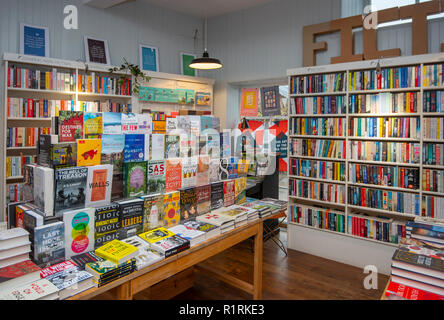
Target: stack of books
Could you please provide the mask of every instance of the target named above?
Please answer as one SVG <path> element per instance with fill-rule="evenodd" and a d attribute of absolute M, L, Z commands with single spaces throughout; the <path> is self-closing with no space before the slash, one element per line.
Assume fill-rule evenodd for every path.
<path fill-rule="evenodd" d="M 58 293 L 58 288 L 47 279 L 41 279 L 16 287 L 10 289 L 4 292 L 0 292 L 0 300 L 56 300 L 59 298 Z"/>
<path fill-rule="evenodd" d="M 288 202 L 287 201 L 270 198 L 265 198 L 261 200 L 263 201 L 280 207 L 280 211 L 284 210 L 287 210 L 288 206 Z M 276 213 L 279 212 L 279 211 L 275 211 L 272 213 Z"/>
<path fill-rule="evenodd" d="M 235 222 L 233 217 L 231 217 L 219 214 L 214 211 L 211 212 L 203 215 L 201 215 L 196 217 L 196 221 L 198 221 L 215 225 L 220 228 L 220 233 L 222 234 L 229 231 L 234 229 Z"/>
<path fill-rule="evenodd" d="M 201 231 L 205 233 L 205 240 L 207 240 L 221 234 L 220 227 L 219 227 L 213 224 L 208 223 L 196 220 L 188 220 L 183 223 L 183 225 L 189 228 L 192 228 L 196 230 Z"/>
<path fill-rule="evenodd" d="M 155 250 L 151 249 L 148 243 L 137 236 L 133 236 L 126 239 L 122 240 L 124 242 L 138 248 L 140 253 L 135 257 L 136 261 L 136 270 L 140 270 L 155 263 L 164 259 L 166 257 L 159 252 Z"/>
<path fill-rule="evenodd" d="M 204 241 L 205 239 L 205 232 L 189 227 L 186 226 L 182 224 L 180 224 L 169 228 L 170 231 L 179 236 L 190 241 L 190 247 L 192 247 Z"/>
<path fill-rule="evenodd" d="M 0 231 L 0 268 L 2 268 L 22 262 L 29 260 L 29 253 L 31 250 L 31 243 L 29 240 L 29 232 L 22 228 L 14 228 L 12 229 L 4 230 Z"/>
<path fill-rule="evenodd" d="M 401 240 L 399 248 L 395 252 L 392 259 L 391 281 L 386 292 L 386 296 L 390 299 L 394 298 L 400 298 L 414 300 L 422 299 L 433 300 L 444 300 L 444 225 L 436 223 L 418 222 L 410 221 L 406 223 L 407 232 L 407 236 Z"/>
<path fill-rule="evenodd" d="M 160 227 L 146 232 L 138 235 L 138 236 L 144 240 L 149 244 L 150 248 L 161 253 L 166 258 L 176 254 L 190 248 L 190 241 L 177 235 L 171 231 L 163 227 Z"/>
<path fill-rule="evenodd" d="M 40 279 L 40 268 L 34 263 L 30 260 L 25 261 L 21 262 L 4 267 L 0 269 L 0 296 L 8 290 L 19 287 L 32 282 L 36 281 Z"/>

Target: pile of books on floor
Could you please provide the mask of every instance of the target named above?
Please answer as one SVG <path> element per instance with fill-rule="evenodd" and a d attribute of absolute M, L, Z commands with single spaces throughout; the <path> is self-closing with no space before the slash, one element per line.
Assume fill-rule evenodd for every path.
<path fill-rule="evenodd" d="M 406 237 L 401 240 L 399 248 L 395 252 L 392 259 L 391 281 L 389 284 L 385 293 L 388 299 L 429 300 L 444 300 L 444 224 L 424 222 L 414 222 L 410 221 L 406 223 L 407 232 Z"/>

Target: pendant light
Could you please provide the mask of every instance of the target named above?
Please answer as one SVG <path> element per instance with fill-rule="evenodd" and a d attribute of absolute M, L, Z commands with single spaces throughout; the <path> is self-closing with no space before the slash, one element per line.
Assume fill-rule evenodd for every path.
<path fill-rule="evenodd" d="M 207 50 L 207 18 L 205 18 L 205 24 L 204 37 L 205 45 L 203 54 L 201 58 L 197 58 L 193 59 L 189 66 L 191 68 L 203 70 L 219 69 L 222 68 L 222 64 L 220 60 L 215 58 L 210 58 L 208 53 Z"/>

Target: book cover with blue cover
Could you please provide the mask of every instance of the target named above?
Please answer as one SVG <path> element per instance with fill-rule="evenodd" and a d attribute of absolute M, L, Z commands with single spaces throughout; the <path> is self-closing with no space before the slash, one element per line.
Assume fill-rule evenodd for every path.
<path fill-rule="evenodd" d="M 144 161 L 145 157 L 145 134 L 125 134 L 124 162 L 129 162 Z"/>
<path fill-rule="evenodd" d="M 238 166 L 239 158 L 237 157 L 232 157 L 228 158 L 228 179 L 234 179 L 238 178 Z"/>
<path fill-rule="evenodd" d="M 111 112 L 104 112 L 103 115 L 103 134 L 122 134 L 122 130 L 121 113 Z"/>
<path fill-rule="evenodd" d="M 51 265 L 61 262 L 65 260 L 65 245 L 64 222 L 56 222 L 53 223 L 37 227 L 34 230 L 34 255 L 33 259 L 35 263 L 41 267 L 45 267 Z"/>

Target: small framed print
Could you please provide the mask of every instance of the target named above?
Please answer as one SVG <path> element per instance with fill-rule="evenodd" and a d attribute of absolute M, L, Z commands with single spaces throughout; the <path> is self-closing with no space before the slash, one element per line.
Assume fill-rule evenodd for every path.
<path fill-rule="evenodd" d="M 109 54 L 108 41 L 87 36 L 84 37 L 84 38 L 86 63 L 94 63 L 110 65 L 110 59 Z"/>
<path fill-rule="evenodd" d="M 48 27 L 34 26 L 24 23 L 20 23 L 20 54 L 31 55 L 45 57 L 49 57 L 49 31 Z"/>
<path fill-rule="evenodd" d="M 140 66 L 141 70 L 159 72 L 159 58 L 158 49 L 159 48 L 145 45 L 140 45 L 139 48 Z"/>
<path fill-rule="evenodd" d="M 197 76 L 197 70 L 189 67 L 189 64 L 198 56 L 195 54 L 193 54 L 181 52 L 180 54 L 181 72 L 182 75 L 193 76 Z"/>

